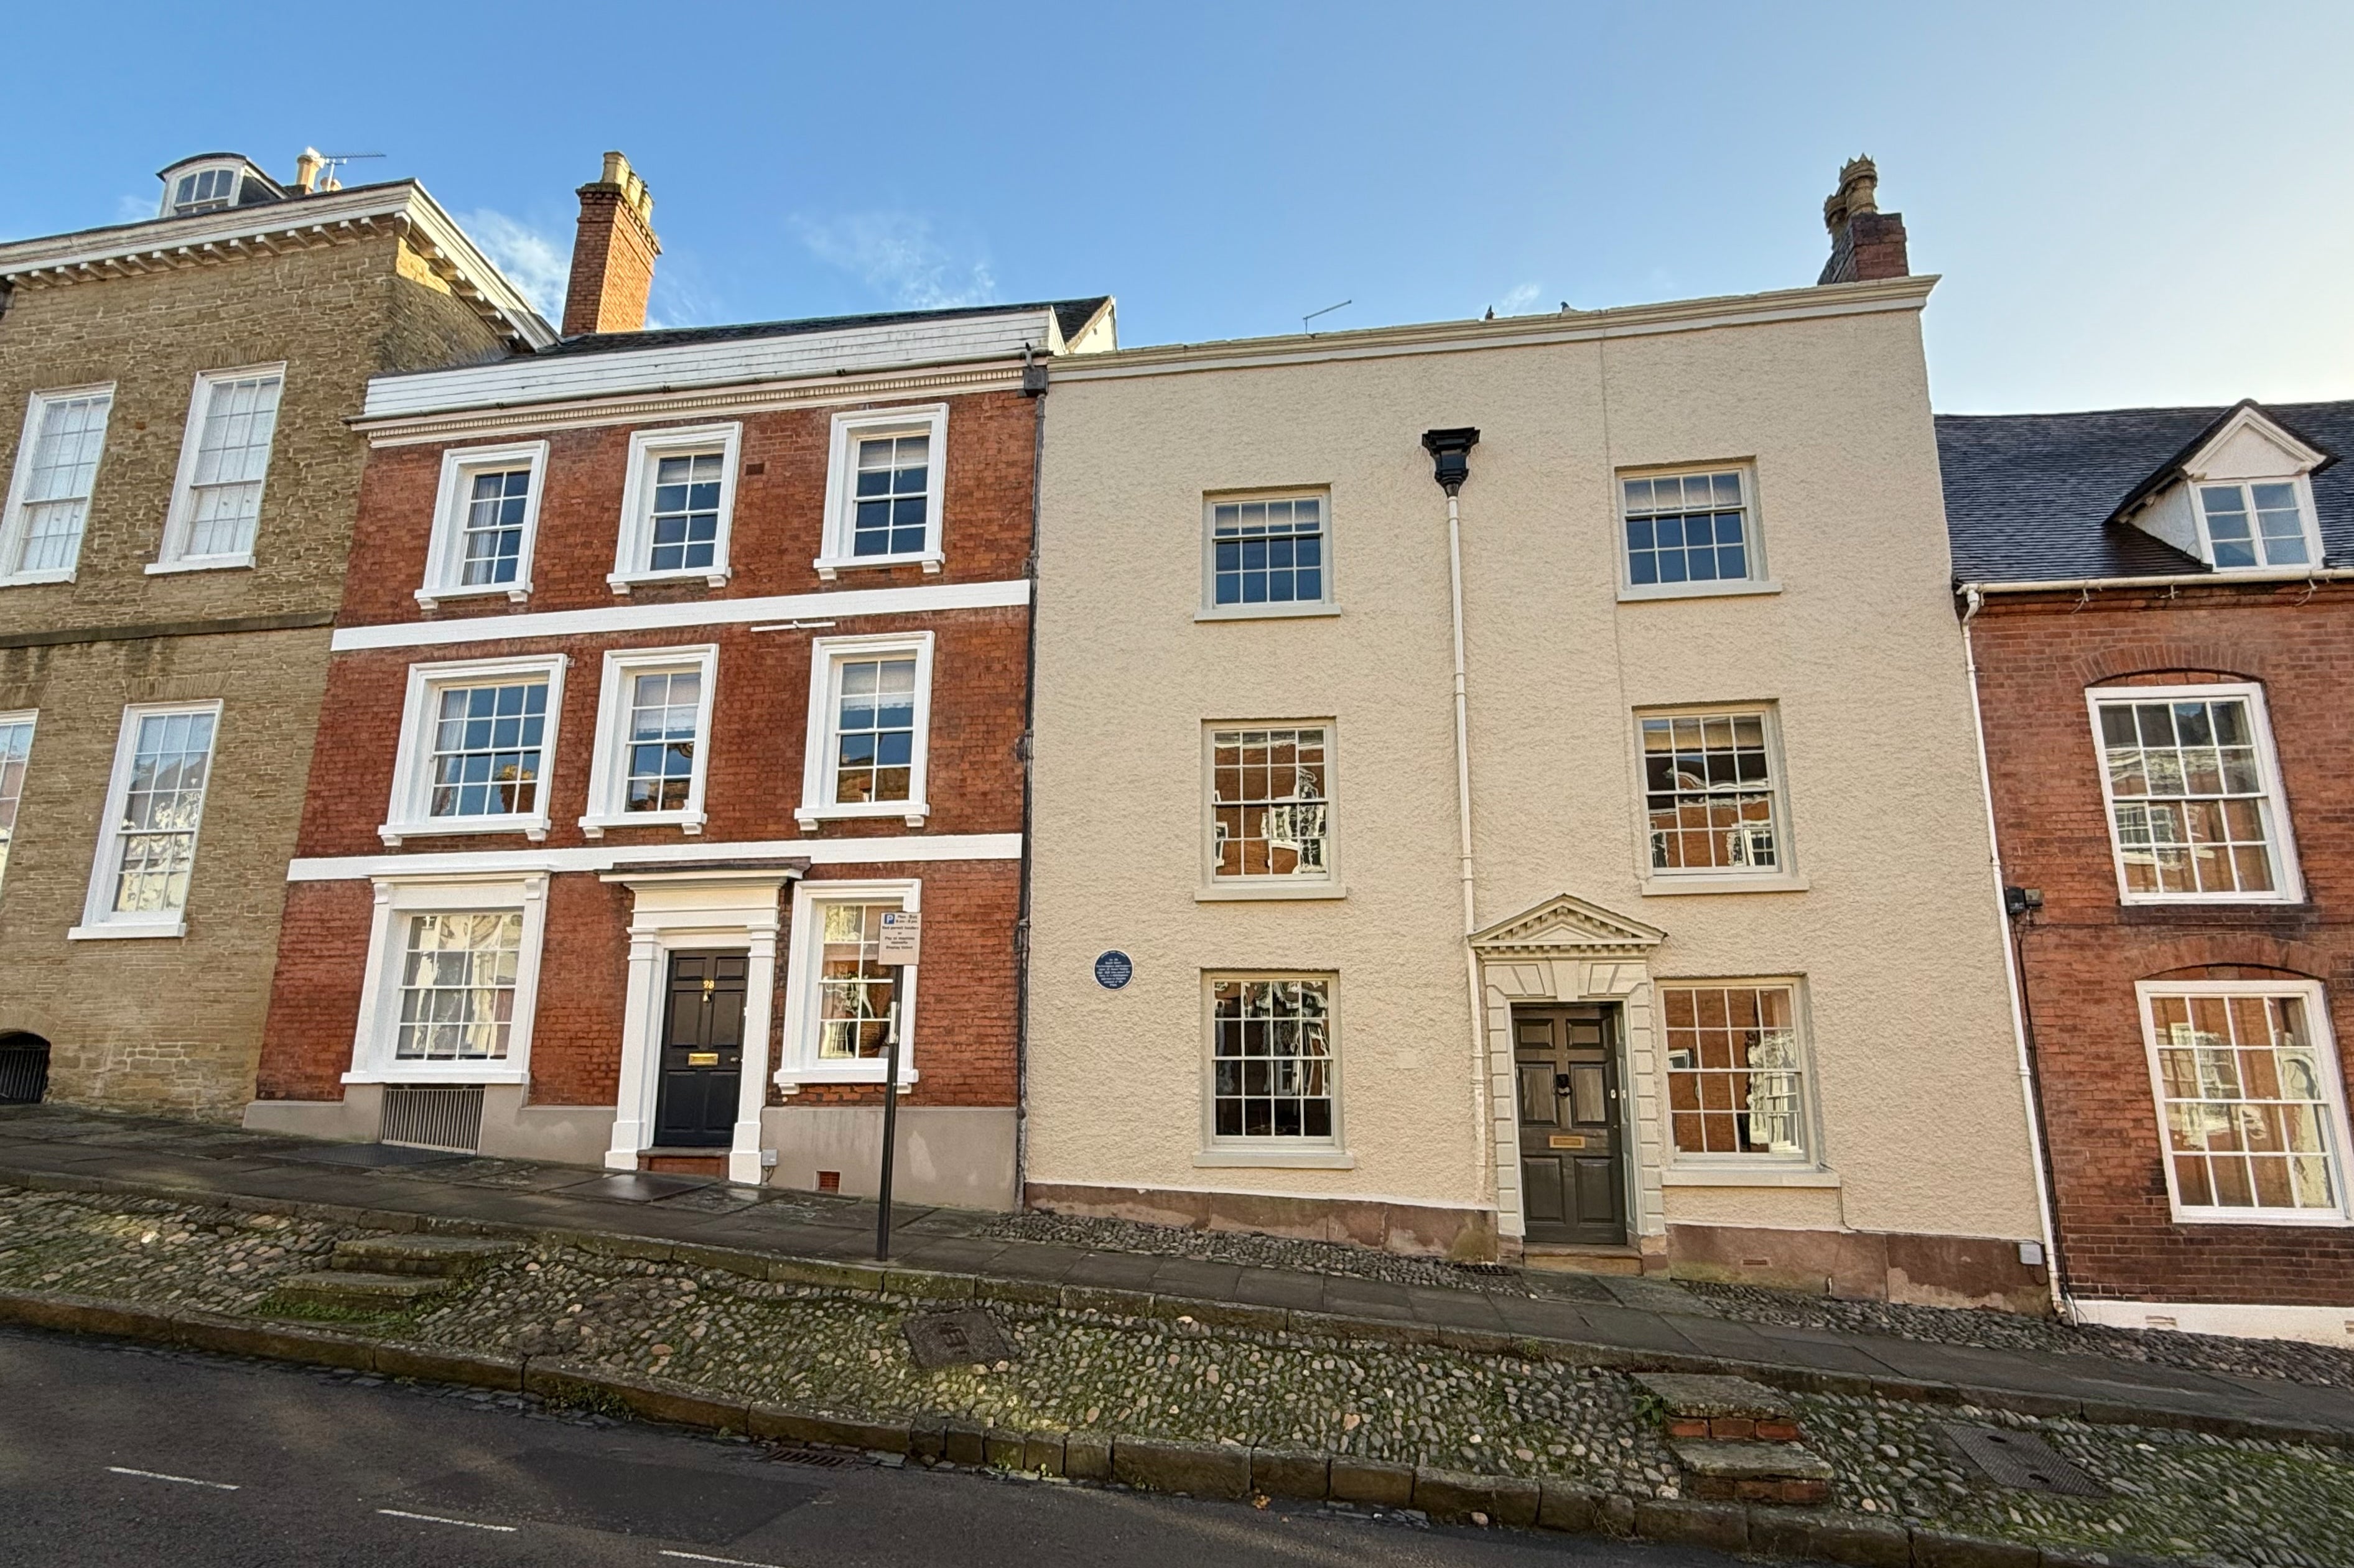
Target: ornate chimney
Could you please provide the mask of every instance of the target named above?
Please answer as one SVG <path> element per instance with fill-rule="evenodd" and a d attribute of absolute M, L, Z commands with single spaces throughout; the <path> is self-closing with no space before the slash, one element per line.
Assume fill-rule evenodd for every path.
<path fill-rule="evenodd" d="M 1901 214 L 1881 214 L 1876 206 L 1877 170 L 1871 157 L 1861 156 L 1849 161 L 1841 169 L 1837 191 L 1825 202 L 1824 219 L 1831 239 L 1831 252 L 1818 280 L 1819 285 L 1909 276 L 1906 237 Z"/>
<path fill-rule="evenodd" d="M 578 188 L 580 210 L 561 331 L 565 336 L 642 330 L 659 244 L 651 224 L 652 200 L 646 185 L 620 152 L 607 152 L 600 179 Z"/>

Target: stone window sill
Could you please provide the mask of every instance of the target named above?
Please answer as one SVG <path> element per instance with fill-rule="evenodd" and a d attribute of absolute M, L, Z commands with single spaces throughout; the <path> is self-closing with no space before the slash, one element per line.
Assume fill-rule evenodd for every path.
<path fill-rule="evenodd" d="M 1221 1149 L 1202 1150 L 1192 1159 L 1195 1168 L 1263 1168 L 1354 1170 L 1358 1161 L 1350 1151 L 1339 1149 Z"/>
<path fill-rule="evenodd" d="M 1617 596 L 1619 602 L 1776 595 L 1782 591 L 1779 583 L 1769 578 L 1724 582 L 1649 585 L 1622 585 Z"/>
<path fill-rule="evenodd" d="M 1334 881 L 1314 880 L 1293 885 L 1276 881 L 1241 881 L 1200 886 L 1194 895 L 1198 902 L 1225 902 L 1326 900 L 1345 898 L 1347 892 L 1345 885 Z"/>
<path fill-rule="evenodd" d="M 1640 890 L 1643 896 L 1806 892 L 1811 884 L 1802 874 L 1770 875 L 1719 875 L 1680 877 L 1655 876 L 1643 880 Z"/>
<path fill-rule="evenodd" d="M 1735 1165 L 1724 1167 L 1684 1166 L 1669 1168 L 1660 1174 L 1663 1187 L 1762 1188 L 1839 1188 L 1844 1184 L 1838 1171 L 1810 1167 L 1778 1167 L 1750 1165 Z"/>

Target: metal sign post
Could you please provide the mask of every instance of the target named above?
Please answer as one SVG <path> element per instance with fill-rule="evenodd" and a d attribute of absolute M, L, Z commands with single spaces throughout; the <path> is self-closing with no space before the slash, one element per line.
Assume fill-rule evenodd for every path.
<path fill-rule="evenodd" d="M 901 1044 L 902 991 L 906 969 L 918 962 L 922 917 L 916 912 L 887 910 L 882 913 L 876 952 L 877 964 L 892 969 L 892 985 L 885 1022 L 884 1111 L 878 1192 L 876 1261 L 887 1261 L 891 1231 L 897 1089 Z"/>

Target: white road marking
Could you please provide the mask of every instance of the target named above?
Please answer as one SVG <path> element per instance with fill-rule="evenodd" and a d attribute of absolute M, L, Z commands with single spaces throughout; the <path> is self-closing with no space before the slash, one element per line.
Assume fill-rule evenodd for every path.
<path fill-rule="evenodd" d="M 729 1568 L 777 1568 L 777 1565 L 680 1551 L 663 1549 L 659 1552 L 661 1556 L 699 1563 L 726 1565 Z"/>
<path fill-rule="evenodd" d="M 193 1485 L 209 1489 L 234 1491 L 242 1489 L 238 1485 L 118 1466 L 108 1466 L 108 1469 L 113 1473 L 180 1484 Z"/>
<path fill-rule="evenodd" d="M 498 1532 L 513 1533 L 517 1531 L 517 1527 L 513 1526 L 481 1522 L 391 1509 L 378 1509 L 377 1512 L 382 1515 Z"/>

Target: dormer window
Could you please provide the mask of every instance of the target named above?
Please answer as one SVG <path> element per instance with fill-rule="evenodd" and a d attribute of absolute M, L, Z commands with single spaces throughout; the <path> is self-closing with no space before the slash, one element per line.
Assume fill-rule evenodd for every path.
<path fill-rule="evenodd" d="M 159 171 L 164 188 L 158 217 L 168 218 L 209 213 L 284 198 L 286 191 L 245 157 L 225 154 L 205 154 Z"/>
<path fill-rule="evenodd" d="M 2312 565 L 2316 558 L 2299 485 L 2294 480 L 2200 485 L 2198 495 L 2212 564 L 2218 571 Z"/>
<path fill-rule="evenodd" d="M 175 183 L 167 205 L 168 216 L 182 216 L 226 208 L 235 203 L 239 173 L 233 165 L 198 170 L 185 174 Z"/>

